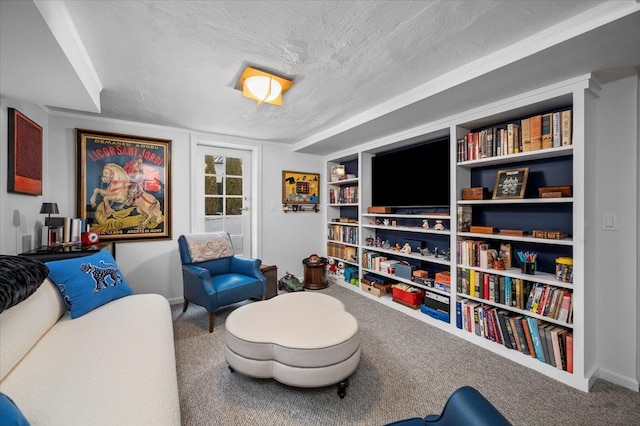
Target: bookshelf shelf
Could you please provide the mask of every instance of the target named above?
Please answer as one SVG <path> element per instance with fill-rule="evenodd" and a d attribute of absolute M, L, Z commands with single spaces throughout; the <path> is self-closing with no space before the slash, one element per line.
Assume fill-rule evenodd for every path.
<path fill-rule="evenodd" d="M 487 205 L 510 204 L 565 204 L 573 203 L 573 197 L 565 197 L 561 198 L 533 198 L 519 199 L 497 200 L 460 200 L 456 203 L 459 205 Z"/>
<path fill-rule="evenodd" d="M 354 178 L 350 179 L 347 179 L 335 181 L 331 181 L 327 182 L 328 185 L 335 186 L 343 186 L 354 185 L 358 185 L 359 181 L 358 178 Z"/>
<path fill-rule="evenodd" d="M 332 258 L 338 261 L 340 261 L 344 262 L 349 265 L 356 266 L 360 265 L 356 262 L 346 259 L 339 257 L 333 256 L 329 256 L 327 257 Z"/>
<path fill-rule="evenodd" d="M 557 280 L 555 274 L 539 272 L 534 275 L 529 275 L 521 273 L 519 268 L 509 268 L 505 270 L 498 270 L 458 264 L 457 267 L 459 268 L 477 271 L 496 275 L 505 276 L 546 284 L 569 289 L 573 289 L 573 284 Z"/>
<path fill-rule="evenodd" d="M 491 301 L 461 293 L 458 293 L 458 296 L 484 304 L 496 307 L 523 315 L 532 317 L 540 320 L 558 325 L 569 328 L 573 328 L 573 324 L 565 322 L 552 318 L 546 316 L 540 315 L 531 311 L 511 306 L 509 306 Z"/>
<path fill-rule="evenodd" d="M 511 164 L 524 161 L 530 161 L 540 159 L 546 159 L 571 155 L 573 154 L 573 146 L 569 145 L 570 146 L 557 147 L 513 154 L 504 155 L 495 157 L 490 157 L 474 160 L 463 161 L 457 163 L 458 167 L 469 168 L 485 167 L 487 165 L 494 165 Z"/>
<path fill-rule="evenodd" d="M 434 255 L 422 255 L 416 252 L 408 253 L 404 253 L 392 250 L 369 246 L 362 246 L 363 250 L 397 256 L 404 258 L 414 259 L 420 261 L 422 261 L 445 266 L 450 266 L 452 262 L 445 260 L 444 256 L 440 256 L 436 258 Z"/>
<path fill-rule="evenodd" d="M 472 233 L 470 232 L 459 232 L 456 234 L 460 237 L 486 239 L 509 241 L 516 241 L 534 244 L 561 246 L 574 246 L 573 238 L 558 239 L 560 240 L 553 239 L 537 238 L 527 236 L 520 237 L 518 236 L 513 236 L 498 234 Z"/>
<path fill-rule="evenodd" d="M 349 173 L 359 177 L 354 181 L 327 182 L 327 188 L 357 185 L 359 198 L 357 204 L 328 204 L 327 218 L 354 217 L 358 223 L 340 224 L 358 229 L 358 244 L 350 244 L 358 250 L 359 263 L 352 263 L 360 279 L 366 274 L 375 274 L 393 282 L 407 283 L 450 299 L 448 322 L 396 303 L 388 296 L 377 297 L 355 285 L 339 280 L 335 282 L 377 302 L 485 348 L 497 354 L 578 389 L 588 391 L 594 379 L 595 361 L 585 356 L 585 347 L 593 347 L 596 338 L 591 331 L 596 325 L 592 316 L 595 282 L 592 266 L 597 261 L 595 248 L 585 242 L 585 218 L 594 211 L 594 203 L 586 188 L 587 158 L 594 158 L 596 146 L 593 113 L 598 86 L 587 75 L 530 91 L 465 111 L 423 126 L 424 134 L 412 136 L 411 140 L 421 144 L 449 134 L 450 152 L 450 206 L 425 211 L 419 207 L 393 208 L 387 213 L 368 213 L 367 208 L 372 205 L 372 158 L 377 154 L 404 147 L 410 143 L 405 134 L 392 135 L 327 159 L 327 170 L 336 165 L 346 165 Z M 539 115 L 560 113 L 571 109 L 571 144 L 464 161 L 459 156 L 460 140 L 486 129 L 499 129 L 511 125 L 515 132 L 520 132 L 523 120 Z M 495 316 L 494 321 L 515 316 L 530 322 L 551 345 L 554 341 L 550 332 L 561 332 L 555 344 L 563 346 L 565 364 L 558 366 L 549 362 L 550 353 L 542 360 L 490 339 L 488 328 L 483 336 L 474 320 L 471 329 L 460 328 L 457 309 L 468 306 Z M 543 288 L 549 298 L 556 294 L 556 303 L 569 303 L 570 315 L 560 318 L 558 310 L 527 310 L 522 303 L 512 306 L 510 299 L 484 297 L 484 293 L 461 291 L 462 280 L 470 272 L 494 276 L 494 285 L 502 279 L 522 282 L 524 290 Z M 451 293 L 368 267 L 361 261 L 367 253 L 407 262 L 419 269 L 428 269 L 430 279 L 439 271 L 449 271 Z M 498 171 L 529 167 L 528 181 L 522 198 L 509 199 L 461 200 L 462 188 L 486 187 L 493 192 Z M 489 250 L 511 250 L 512 267 L 502 270 L 463 264 L 458 255 L 459 244 L 465 241 L 475 241 L 486 244 Z M 522 236 L 495 233 L 489 234 L 466 231 L 459 208 L 471 211 L 470 225 L 527 232 Z M 532 251 L 538 254 L 536 275 L 522 274 L 516 251 Z M 558 280 L 555 273 L 555 260 L 561 257 L 573 258 L 572 283 Z M 538 187 L 571 185 L 573 196 L 560 198 L 538 198 Z M 451 261 L 443 256 L 423 255 L 414 247 L 449 249 Z M 555 232 L 568 238 L 558 239 L 539 238 L 531 236 L 533 230 Z M 380 241 L 388 242 L 391 247 L 408 243 L 413 252 L 405 253 L 380 246 Z M 434 220 L 442 220 L 446 230 L 433 230 Z M 426 218 L 429 222 L 429 229 L 420 226 Z M 565 371 L 570 357 L 572 371 Z"/>
<path fill-rule="evenodd" d="M 376 225 L 364 225 L 363 223 L 362 228 L 367 229 L 378 229 L 394 231 L 404 231 L 409 232 L 429 234 L 433 234 L 450 235 L 450 231 L 445 229 L 446 230 L 441 230 L 427 229 L 419 227 L 396 226 Z"/>
<path fill-rule="evenodd" d="M 421 214 L 379 214 L 365 213 L 361 215 L 364 218 L 377 218 L 375 217 L 384 218 L 396 218 L 419 219 L 438 219 L 447 220 L 451 218 L 449 214 L 439 214 L 435 213 L 427 214 L 429 213 Z"/>

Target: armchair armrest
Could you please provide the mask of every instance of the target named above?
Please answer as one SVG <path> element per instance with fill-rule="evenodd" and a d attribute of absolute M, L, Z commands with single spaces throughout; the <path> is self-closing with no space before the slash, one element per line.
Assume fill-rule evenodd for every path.
<path fill-rule="evenodd" d="M 183 290 L 186 298 L 209 309 L 213 304 L 217 303 L 217 298 L 215 295 L 216 292 L 213 286 L 210 273 L 207 269 L 190 264 L 182 265 L 183 277 Z"/>
<path fill-rule="evenodd" d="M 232 256 L 231 261 L 230 267 L 230 271 L 257 278 L 262 278 L 262 274 L 260 270 L 261 261 L 260 259 L 239 257 L 237 256 Z"/>
<path fill-rule="evenodd" d="M 196 277 L 201 280 L 210 280 L 211 278 L 210 272 L 206 269 L 192 264 L 181 265 L 184 273 L 190 276 Z"/>
<path fill-rule="evenodd" d="M 264 296 L 267 292 L 267 280 L 262 273 L 260 269 L 261 260 L 256 258 L 247 258 L 232 256 L 231 260 L 230 269 L 233 272 L 242 274 L 256 278 L 260 280 L 262 284 L 262 293 Z"/>

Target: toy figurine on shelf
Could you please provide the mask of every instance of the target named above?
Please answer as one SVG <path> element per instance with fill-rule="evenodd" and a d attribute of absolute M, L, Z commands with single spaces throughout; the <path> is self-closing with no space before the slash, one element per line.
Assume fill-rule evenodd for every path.
<path fill-rule="evenodd" d="M 395 251 L 400 251 L 401 249 L 399 244 L 397 243 L 396 243 L 393 249 Z"/>
<path fill-rule="evenodd" d="M 433 253 L 435 258 L 436 258 L 440 257 L 438 255 L 439 251 L 438 253 L 438 247 L 435 247 Z"/>
<path fill-rule="evenodd" d="M 409 254 L 412 252 L 412 249 L 409 243 L 405 243 L 403 247 L 399 250 L 404 253 Z"/>
<path fill-rule="evenodd" d="M 391 249 L 391 245 L 389 241 L 387 240 L 385 240 L 382 244 L 382 248 L 385 249 Z"/>
<path fill-rule="evenodd" d="M 450 260 L 450 251 L 448 248 L 447 250 L 443 250 L 441 251 L 441 255 L 444 256 L 445 260 L 448 261 Z"/>
<path fill-rule="evenodd" d="M 419 249 L 420 252 L 422 256 L 429 256 L 430 254 L 430 252 L 428 248 L 423 248 L 425 249 Z"/>
<path fill-rule="evenodd" d="M 384 218 L 383 223 L 385 226 L 389 226 L 389 219 L 385 219 Z"/>
<path fill-rule="evenodd" d="M 445 228 L 442 220 L 436 220 L 436 223 L 433 228 L 435 230 L 445 230 Z"/>
<path fill-rule="evenodd" d="M 381 223 L 380 219 L 376 218 L 375 223 L 376 225 L 380 225 Z"/>
<path fill-rule="evenodd" d="M 379 248 L 383 246 L 381 238 L 378 235 L 375 240 L 375 246 Z"/>
<path fill-rule="evenodd" d="M 366 246 L 373 246 L 374 240 L 375 239 L 371 236 L 368 236 L 365 241 Z"/>
<path fill-rule="evenodd" d="M 429 223 L 428 219 L 423 219 L 422 228 L 425 229 L 429 229 Z"/>
<path fill-rule="evenodd" d="M 336 260 L 333 258 L 329 258 L 328 262 L 327 271 L 330 276 L 335 276 L 337 273 L 337 269 Z"/>

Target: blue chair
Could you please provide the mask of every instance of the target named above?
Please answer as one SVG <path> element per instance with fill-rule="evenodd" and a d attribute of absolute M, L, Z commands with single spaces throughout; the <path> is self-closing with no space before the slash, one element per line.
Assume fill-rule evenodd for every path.
<path fill-rule="evenodd" d="M 510 426 L 511 424 L 482 394 L 474 388 L 469 386 L 465 386 L 459 388 L 452 393 L 440 415 L 430 415 L 423 418 L 413 418 L 402 420 L 388 424 L 387 426 L 395 425 L 412 426 L 434 425 L 443 426 Z"/>
<path fill-rule="evenodd" d="M 260 270 L 261 260 L 235 256 L 229 234 L 225 232 L 181 235 L 178 240 L 179 249 L 182 265 L 184 301 L 183 312 L 186 312 L 189 301 L 202 306 L 209 312 L 209 332 L 213 332 L 214 320 L 214 311 L 221 307 L 252 298 L 265 299 L 267 288 L 267 281 Z"/>

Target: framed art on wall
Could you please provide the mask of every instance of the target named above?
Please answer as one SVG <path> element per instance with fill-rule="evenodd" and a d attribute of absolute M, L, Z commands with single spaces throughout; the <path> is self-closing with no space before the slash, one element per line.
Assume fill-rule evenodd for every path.
<path fill-rule="evenodd" d="M 76 129 L 76 146 L 77 162 L 76 166 L 77 216 L 86 219 L 91 231 L 97 232 L 102 240 L 130 240 L 171 239 L 171 140 L 102 132 L 82 129 Z"/>
<path fill-rule="evenodd" d="M 282 204 L 319 204 L 320 194 L 320 177 L 319 173 L 300 172 L 292 171 L 282 171 Z"/>
<path fill-rule="evenodd" d="M 42 194 L 43 156 L 43 131 L 42 127 L 14 108 L 8 108 L 8 170 L 7 191 L 11 192 L 37 196 Z"/>

